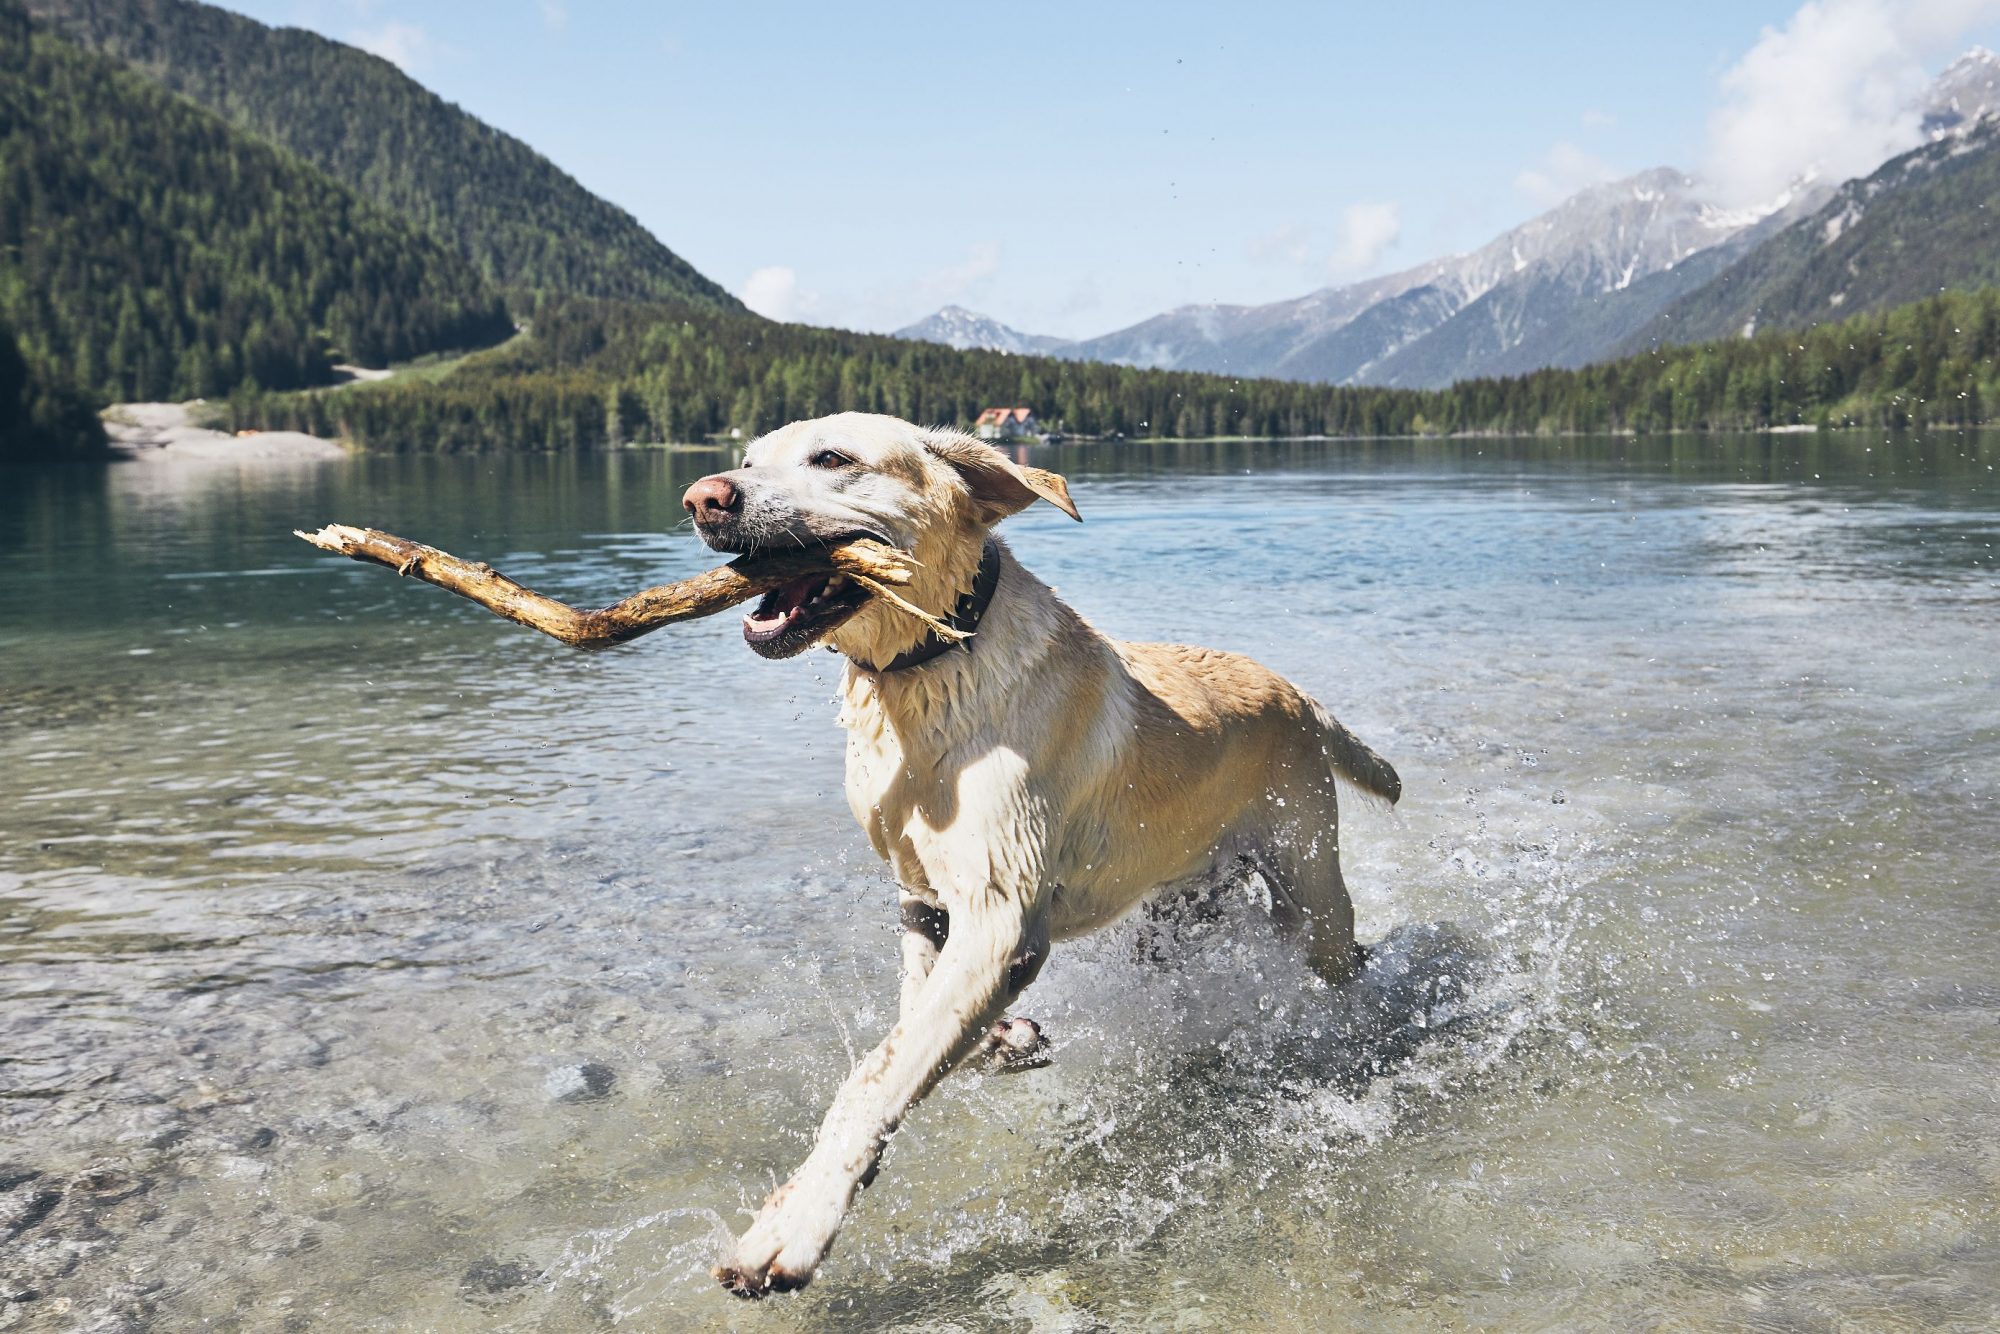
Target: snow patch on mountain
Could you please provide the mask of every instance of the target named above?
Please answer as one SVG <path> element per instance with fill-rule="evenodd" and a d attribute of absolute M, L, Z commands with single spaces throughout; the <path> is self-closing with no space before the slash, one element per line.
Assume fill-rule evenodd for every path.
<path fill-rule="evenodd" d="M 984 316 L 953 306 L 899 333 L 957 347 L 1053 355 L 1130 365 L 1349 383 L 1429 385 L 1468 375 L 1510 374 L 1544 365 L 1573 365 L 1610 354 L 1672 301 L 1834 197 L 1836 184 L 1806 173 L 1773 198 L 1749 207 L 1722 208 L 1701 181 L 1663 166 L 1581 191 L 1476 250 L 1435 259 L 1395 273 L 1264 305 L 1202 304 L 1182 307 L 1100 337 L 1070 341 L 1020 333 Z M 1970 149 L 1970 130 L 2000 113 L 2000 56 L 1976 47 L 1944 69 L 1914 109 L 1929 140 L 1954 139 L 1953 147 L 1906 164 L 1907 172 L 1932 170 L 1945 155 Z M 1876 179 L 1862 192 L 1850 192 L 1848 211 L 1825 221 L 1821 244 L 1832 245 L 1859 220 L 1872 191 L 1896 185 Z"/>
<path fill-rule="evenodd" d="M 1982 47 L 1974 47 L 1942 72 L 1920 102 L 1921 130 L 1932 141 L 1967 131 L 1982 118 L 2000 112 L 2000 56 Z"/>
<path fill-rule="evenodd" d="M 962 350 L 988 350 L 1020 355 L 1060 355 L 1071 346 L 1071 340 L 1021 332 L 989 317 L 956 305 L 947 305 L 933 315 L 896 331 L 894 337 L 938 343 Z"/>

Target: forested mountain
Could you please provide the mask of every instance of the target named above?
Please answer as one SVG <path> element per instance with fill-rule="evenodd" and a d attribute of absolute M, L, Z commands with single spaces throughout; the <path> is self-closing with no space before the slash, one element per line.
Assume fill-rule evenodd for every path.
<path fill-rule="evenodd" d="M 233 407 L 241 424 L 294 427 L 380 449 L 589 448 L 626 441 L 697 440 L 725 430 L 764 431 L 791 420 L 847 409 L 885 412 L 916 421 L 967 421 L 995 402 L 1032 404 L 1041 416 L 1081 431 L 1195 435 L 1226 432 L 1253 420 L 1258 432 L 1299 434 L 1328 429 L 1360 434 L 1384 428 L 1368 411 L 1376 391 L 1354 391 L 1331 407 L 1324 387 L 1274 381 L 1243 384 L 1219 377 L 979 351 L 687 308 L 577 301 L 547 304 L 536 318 L 531 336 L 473 357 L 436 383 L 397 383 L 239 401 Z"/>
<path fill-rule="evenodd" d="M 1793 328 L 1906 303 L 1942 289 L 1973 289 L 2000 282 L 2000 122 L 1990 117 L 1895 159 L 1866 178 L 1845 184 L 1821 209 L 1764 242 L 1702 286 L 1668 306 L 1629 343 L 1629 349 L 1723 337 L 1757 329 Z"/>
<path fill-rule="evenodd" d="M 1798 422 L 1894 425 L 1982 421 L 1995 398 L 2000 299 L 1992 290 L 1923 301 L 1798 334 L 1724 338 L 1607 364 L 1410 389 L 1489 367 L 1585 359 L 1669 302 L 1688 333 L 1736 334 L 1722 294 L 1798 321 L 1878 306 L 1946 286 L 1998 281 L 1986 201 L 1997 197 L 2000 129 L 1970 128 L 1985 86 L 1974 68 L 1934 119 L 1939 141 L 1844 191 L 1827 210 L 1792 228 L 1716 213 L 1679 173 L 1659 172 L 1595 188 L 1472 253 L 1274 306 L 1192 309 L 1081 345 L 974 329 L 966 311 L 929 331 L 963 342 L 1013 335 L 1014 355 L 770 322 L 750 314 L 637 226 L 527 148 L 434 97 L 382 60 L 298 30 L 276 30 L 190 0 L 28 0 L 48 20 L 111 54 L 81 50 L 0 0 L 0 329 L 0 423 L 26 420 L 43 448 L 90 449 L 95 437 L 66 381 L 97 399 L 231 395 L 237 425 L 296 426 L 381 449 L 588 448 L 634 440 L 688 440 L 847 408 L 962 422 L 993 403 L 1026 403 L 1046 422 L 1075 433 L 1163 436 L 1720 429 Z M 327 391 L 269 392 L 324 381 L 335 353 L 368 363 L 495 341 L 513 326 L 500 305 L 499 285 L 535 312 L 531 336 L 474 355 L 448 377 Z M 1069 360 L 1077 355 L 1224 367 L 1221 375 Z M 1237 379 L 1253 366 L 1300 379 Z"/>
<path fill-rule="evenodd" d="M 281 150 L 235 130 L 220 118 L 101 57 L 35 29 L 17 7 L 0 2 L 0 321 L 12 325 L 28 364 L 97 400 L 208 397 L 250 380 L 270 388 L 327 382 L 337 358 L 377 365 L 429 351 L 491 344 L 513 328 L 502 304 L 472 266 L 414 227 L 348 191 Z"/>
<path fill-rule="evenodd" d="M 1668 349 L 1595 366 L 1465 382 L 1443 390 L 1396 390 L 1158 371 L 944 347 L 697 311 L 682 315 L 653 306 L 577 302 L 544 310 L 531 337 L 473 357 L 444 380 L 241 398 L 231 404 L 239 425 L 304 429 L 384 450 L 587 449 L 630 440 L 688 440 L 734 427 L 749 435 L 797 419 L 840 410 L 881 411 L 920 421 L 964 421 L 995 401 L 1028 405 L 1045 421 L 1076 433 L 1166 436 L 1406 435 L 1445 432 L 1585 432 L 1747 429 L 1790 423 L 1898 428 L 1982 423 L 2000 400 L 2000 290 L 1952 294 L 1830 325 Z"/>
<path fill-rule="evenodd" d="M 1257 306 L 1210 304 L 1182 307 L 1103 336 L 1062 342 L 1006 330 L 1011 340 L 1062 356 L 1148 366 L 1363 384 L 1437 388 L 1468 377 L 1519 374 L 1546 367 L 1576 367 L 1654 342 L 1718 337 L 1733 315 L 1739 329 L 1762 302 L 1778 320 L 1810 321 L 1844 309 L 1813 309 L 1812 300 L 1837 296 L 1838 287 L 1813 288 L 1820 271 L 1786 291 L 1810 246 L 1795 239 L 1790 251 L 1763 256 L 1762 246 L 1825 204 L 1833 183 L 1800 181 L 1782 198 L 1755 209 L 1721 209 L 1705 197 L 1705 186 L 1677 171 L 1662 168 L 1584 190 L 1471 253 L 1429 261 L 1397 273 Z M 2000 104 L 2000 57 L 1977 47 L 1944 70 L 1909 111 L 1931 144 L 1928 161 L 1942 161 Z M 1949 269 L 1943 239 L 1928 245 L 1893 245 L 1871 255 L 1847 301 L 1864 288 L 1881 293 L 1872 303 L 1907 301 L 1944 286 L 1968 286 L 1993 276 L 1976 257 L 1932 283 L 1931 274 Z M 904 332 L 956 344 L 1004 345 L 999 337 L 965 337 L 943 313 Z M 1690 295 L 1753 252 L 1769 262 L 1771 272 L 1752 268 L 1698 299 Z M 1958 225 L 1955 239 L 1983 247 L 1977 228 Z M 1673 316 L 1684 328 L 1659 322 L 1663 311 L 1685 300 Z M 1950 207 L 1969 204 L 1970 189 Z"/>
<path fill-rule="evenodd" d="M 1656 172 L 1580 194 L 1556 211 L 1567 214 L 1592 195 L 1684 191 L 1715 241 L 1658 265 L 1637 249 L 1634 267 L 1621 271 L 1593 268 L 1589 248 L 1572 245 L 1528 266 L 1456 312 L 1451 320 L 1369 368 L 1368 383 L 1439 387 L 1474 375 L 1519 374 L 1545 367 L 1577 367 L 1660 341 L 1661 315 L 1682 302 L 1684 312 L 1702 307 L 1701 291 L 1716 292 L 1735 283 L 1721 276 L 1740 264 L 1752 271 L 1784 266 L 1776 257 L 1834 212 L 1829 183 L 1800 182 L 1769 210 L 1725 213 L 1700 202 L 1699 183 L 1673 172 Z M 1942 72 L 1915 106 L 1934 158 L 1964 152 L 1975 126 L 2000 104 L 2000 60 L 1977 47 Z M 1868 255 L 1880 297 L 1812 312 L 1803 301 L 1782 312 L 1777 323 L 1795 325 L 1916 300 L 1945 286 L 1972 287 L 2000 278 L 1991 263 L 1963 265 L 1969 278 L 1930 282 L 1929 272 L 1940 268 L 1912 248 L 1894 245 Z M 1665 341 L 1688 343 L 1741 330 L 1690 322 Z M 1620 240 L 1632 235 L 1622 221 L 1597 229 Z M 1934 196 L 1929 202 L 1962 211 L 1972 192 L 1953 202 Z M 1969 228 L 1960 226 L 1953 240 L 1969 240 Z"/>
<path fill-rule="evenodd" d="M 194 0 L 27 0 L 34 15 L 77 42 L 116 57 L 165 87 L 214 110 L 236 125 L 281 145 L 355 191 L 418 224 L 458 250 L 513 299 L 551 294 L 677 300 L 738 310 L 736 300 L 674 253 L 623 210 L 593 195 L 539 153 L 431 93 L 384 59 L 299 29 L 275 28 Z"/>
<path fill-rule="evenodd" d="M 1543 368 L 1577 368 L 1615 355 L 1666 306 L 1709 280 L 1817 202 L 1825 192 L 1811 189 L 1747 226 L 1732 218 L 1715 229 L 1722 239 L 1659 266 L 1639 264 L 1614 273 L 1594 266 L 1587 250 L 1525 266 L 1370 367 L 1365 382 L 1412 387 L 1442 387 L 1468 377 L 1525 374 Z"/>
<path fill-rule="evenodd" d="M 1019 347 L 1077 359 L 1342 383 L 1435 388 L 1469 376 L 1583 363 L 1603 356 L 1652 320 L 1661 307 L 1698 284 L 1773 228 L 1707 204 L 1693 179 L 1664 167 L 1587 189 L 1470 253 L 1425 262 L 1405 271 L 1262 306 L 1186 306 L 1107 335 L 1067 342 L 1005 331 Z M 944 311 L 902 332 L 955 345 L 1003 346 L 998 336 L 980 336 Z"/>
<path fill-rule="evenodd" d="M 1438 387 L 1476 376 L 1525 374 L 1543 368 L 1574 368 L 1605 359 L 1607 349 L 1620 347 L 1677 297 L 1699 286 L 1745 252 L 1735 237 L 1622 286 L 1597 291 L 1546 271 L 1529 272 L 1476 298 L 1378 364 L 1369 381 L 1412 387 Z"/>
<path fill-rule="evenodd" d="M 1634 286 L 1730 240 L 1751 220 L 1714 209 L 1691 178 L 1664 167 L 1587 189 L 1469 254 L 1441 263 L 1436 277 L 1369 309 L 1331 337 L 1290 354 L 1278 371 L 1341 382 L 1433 387 L 1487 372 L 1503 358 L 1535 368 L 1554 363 L 1550 343 L 1571 338 L 1580 312 L 1594 304 L 1623 304 L 1652 289 Z"/>

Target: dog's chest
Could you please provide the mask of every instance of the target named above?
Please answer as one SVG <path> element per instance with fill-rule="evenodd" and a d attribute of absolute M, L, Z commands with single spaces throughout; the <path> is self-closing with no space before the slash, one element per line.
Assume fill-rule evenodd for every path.
<path fill-rule="evenodd" d="M 860 727 L 843 717 L 847 730 L 845 786 L 850 809 L 880 856 L 893 861 L 892 851 L 902 819 L 894 797 L 895 777 L 902 766 L 901 749 L 875 718 Z"/>
<path fill-rule="evenodd" d="M 845 788 L 850 808 L 878 855 L 892 866 L 900 885 L 919 890 L 928 883 L 907 830 L 914 805 L 920 800 L 911 756 L 887 719 L 871 688 L 851 683 L 840 721 L 847 734 Z"/>
<path fill-rule="evenodd" d="M 937 709 L 891 720 L 871 692 L 851 690 L 841 721 L 847 732 L 846 792 L 852 813 L 904 888 L 925 895 L 971 876 L 983 882 L 991 865 L 987 843 L 996 836 L 1019 836 L 1024 773 L 1016 755 L 1003 747 L 975 745 L 951 731 L 947 715 Z"/>

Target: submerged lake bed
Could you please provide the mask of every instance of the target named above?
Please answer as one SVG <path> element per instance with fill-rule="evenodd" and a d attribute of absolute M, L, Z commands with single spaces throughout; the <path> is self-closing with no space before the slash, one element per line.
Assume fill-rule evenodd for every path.
<path fill-rule="evenodd" d="M 1400 769 L 1406 794 L 1395 812 L 1347 803 L 1343 865 L 1375 963 L 1354 986 L 1328 992 L 1242 898 L 1165 936 L 1140 921 L 1061 948 L 1021 1005 L 1055 1041 L 1049 1067 L 1009 1077 L 953 1076 L 909 1120 L 810 1290 L 750 1307 L 707 1277 L 722 1239 L 801 1158 L 835 1085 L 895 1016 L 895 889 L 845 809 L 832 654 L 763 662 L 726 615 L 592 656 L 563 649 L 434 589 L 314 552 L 290 534 L 331 520 L 390 528 L 590 606 L 716 564 L 681 523 L 680 491 L 722 455 L 371 457 L 315 464 L 0 471 L 0 1289 L 0 1327 L 245 1329 L 1992 1328 L 2000 1319 L 2000 437 L 1947 435 L 1038 447 L 1031 461 L 1069 475 L 1084 525 L 1038 507 L 1003 526 L 1018 555 L 1106 633 L 1243 650 L 1296 680 Z"/>

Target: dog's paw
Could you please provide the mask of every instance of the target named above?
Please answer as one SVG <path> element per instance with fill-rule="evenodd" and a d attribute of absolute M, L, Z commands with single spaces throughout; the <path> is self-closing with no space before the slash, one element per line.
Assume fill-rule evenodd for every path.
<path fill-rule="evenodd" d="M 739 1298 L 756 1300 L 770 1294 L 795 1291 L 804 1287 L 812 1280 L 812 1265 L 800 1267 L 784 1263 L 784 1239 L 770 1221 L 775 1211 L 767 1208 L 767 1212 L 739 1241 L 734 1259 L 715 1267 L 712 1272 L 727 1291 Z"/>
<path fill-rule="evenodd" d="M 733 1297 L 748 1300 L 758 1300 L 770 1294 L 795 1291 L 804 1287 L 810 1282 L 811 1274 L 797 1275 L 771 1265 L 755 1268 L 739 1263 L 717 1265 L 711 1273 Z"/>
<path fill-rule="evenodd" d="M 1050 1045 L 1034 1020 L 1016 1017 L 997 1020 L 988 1030 L 975 1050 L 973 1059 L 989 1073 L 1013 1073 L 1046 1066 L 1050 1060 Z"/>
<path fill-rule="evenodd" d="M 773 1293 L 793 1292 L 808 1285 L 833 1244 L 849 1196 L 834 1190 L 817 1191 L 795 1177 L 775 1190 L 753 1223 L 736 1243 L 734 1255 L 711 1271 L 724 1288 L 737 1297 L 755 1300 Z"/>

